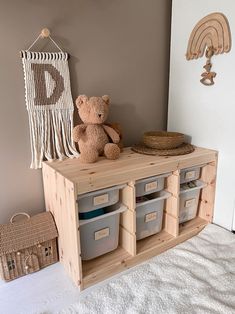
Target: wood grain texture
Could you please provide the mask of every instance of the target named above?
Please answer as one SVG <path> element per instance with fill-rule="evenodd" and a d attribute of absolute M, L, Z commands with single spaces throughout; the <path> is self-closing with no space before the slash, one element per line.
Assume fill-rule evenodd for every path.
<path fill-rule="evenodd" d="M 130 255 L 135 256 L 136 254 L 136 235 L 130 232 L 126 229 L 120 225 L 120 242 L 120 246 L 124 248 Z"/>
<path fill-rule="evenodd" d="M 229 23 L 226 17 L 221 13 L 215 12 L 217 13 L 212 13 L 206 16 L 199 21 L 195 26 L 191 33 L 188 44 L 186 56 L 187 60 L 196 59 L 203 56 L 206 48 L 213 47 L 214 54 L 221 54 L 225 52 L 229 52 L 231 48 L 231 36 Z"/>
<path fill-rule="evenodd" d="M 43 168 L 43 178 L 45 194 L 46 210 L 50 211 L 53 215 L 55 220 L 59 235 L 58 239 L 59 253 L 59 257 L 66 270 L 77 286 L 81 286 L 82 282 L 82 276 L 80 240 L 78 229 L 79 228 L 78 221 L 78 212 L 76 200 L 77 194 L 74 184 L 55 171 L 44 163 Z"/>
<path fill-rule="evenodd" d="M 186 224 L 182 227 L 181 232 L 178 237 L 174 237 L 165 231 L 163 231 L 158 234 L 148 237 L 137 242 L 137 255 L 133 257 L 124 250 L 120 248 L 103 256 L 97 258 L 91 261 L 83 263 L 83 279 L 84 289 L 110 277 L 116 274 L 128 269 L 149 259 L 183 242 L 197 234 L 207 225 L 207 221 L 200 218 L 196 218 L 193 222 Z"/>
<path fill-rule="evenodd" d="M 212 219 L 213 215 L 217 159 L 217 152 L 212 150 L 197 148 L 192 154 L 175 157 L 164 157 L 140 155 L 126 148 L 117 161 L 110 161 L 102 158 L 97 163 L 84 165 L 78 160 L 71 160 L 57 161 L 52 163 L 44 162 L 43 167 L 43 176 L 46 206 L 47 210 L 51 211 L 55 218 L 59 234 L 59 252 L 60 260 L 76 285 L 83 289 L 148 259 L 188 239 L 199 232 Z M 79 233 L 78 209 L 76 201 L 77 195 L 125 183 L 125 187 L 120 190 L 120 202 L 127 206 L 127 210 L 120 216 L 119 241 L 119 247 L 113 251 L 89 261 L 81 261 L 81 253 Z M 166 173 L 171 173 L 166 180 L 165 189 L 172 194 L 165 203 L 163 223 L 163 230 L 159 233 L 136 242 L 136 214 L 135 181 L 152 176 Z M 201 178 L 207 185 L 202 192 L 199 207 L 198 216 L 189 222 L 179 225 L 180 169 L 206 164 L 202 167 Z"/>
<path fill-rule="evenodd" d="M 217 167 L 217 157 L 215 161 L 208 164 L 202 168 L 201 175 L 201 180 L 208 184 L 207 185 L 207 186 L 202 189 L 200 198 L 199 207 L 199 211 L 198 216 L 210 222 L 212 222 L 213 218 L 214 205 L 215 199 L 216 183 Z"/>
<path fill-rule="evenodd" d="M 216 155 L 216 151 L 202 148 L 196 148 L 194 152 L 187 155 L 167 157 L 140 155 L 140 154 L 132 152 L 130 148 L 125 148 L 119 159 L 111 161 L 101 157 L 97 163 L 91 164 L 82 164 L 79 159 L 69 159 L 62 161 L 44 162 L 50 167 L 67 179 L 77 185 L 77 190 L 78 194 L 81 194 L 114 185 L 121 184 L 140 179 L 185 168 L 196 165 L 207 163 L 214 161 Z"/>
<path fill-rule="evenodd" d="M 135 203 L 135 182 L 128 182 L 128 185 L 121 190 L 120 193 L 121 194 L 120 196 L 123 204 L 127 206 L 131 211 L 135 211 L 136 204 Z"/>

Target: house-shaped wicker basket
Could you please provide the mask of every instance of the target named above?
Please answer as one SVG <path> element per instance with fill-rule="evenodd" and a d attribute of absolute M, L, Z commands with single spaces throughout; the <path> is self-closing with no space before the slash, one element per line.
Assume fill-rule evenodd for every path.
<path fill-rule="evenodd" d="M 52 214 L 48 212 L 45 212 L 31 217 L 25 213 L 18 213 L 12 217 L 9 224 L 0 225 L 0 275 L 4 280 L 9 281 L 19 277 L 36 271 L 58 261 L 57 240 L 58 235 L 55 223 Z M 27 218 L 14 223 L 15 217 L 19 215 L 25 215 Z"/>

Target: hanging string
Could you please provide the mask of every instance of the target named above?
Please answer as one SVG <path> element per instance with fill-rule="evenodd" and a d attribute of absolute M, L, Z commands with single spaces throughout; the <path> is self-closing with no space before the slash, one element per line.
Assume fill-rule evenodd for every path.
<path fill-rule="evenodd" d="M 49 38 L 60 51 L 63 52 L 62 50 L 58 45 L 53 39 L 50 35 Z"/>
<path fill-rule="evenodd" d="M 50 35 L 50 31 L 46 29 L 42 30 L 42 31 L 34 41 L 29 47 L 26 51 L 29 51 L 36 43 L 39 39 L 49 38 L 53 43 L 60 51 L 61 52 L 63 52 L 61 48 L 59 46 L 53 39 Z M 44 30 L 48 31 L 48 34 L 46 35 L 47 36 L 43 35 L 43 32 Z"/>
<path fill-rule="evenodd" d="M 39 34 L 39 35 L 30 46 L 28 49 L 25 49 L 28 51 L 34 46 L 37 41 L 41 38 L 41 34 Z"/>

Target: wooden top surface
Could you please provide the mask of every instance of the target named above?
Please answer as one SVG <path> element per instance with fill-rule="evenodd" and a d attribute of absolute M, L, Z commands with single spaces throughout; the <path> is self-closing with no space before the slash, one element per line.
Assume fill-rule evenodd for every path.
<path fill-rule="evenodd" d="M 172 171 L 206 163 L 216 160 L 217 152 L 213 150 L 196 147 L 194 152 L 186 155 L 166 157 L 145 155 L 133 152 L 130 148 L 125 148 L 121 154 L 119 159 L 112 161 L 101 156 L 98 162 L 90 164 L 85 164 L 80 162 L 79 158 L 75 159 L 67 159 L 62 161 L 46 162 L 43 163 L 56 171 L 73 183 L 77 184 L 78 194 L 114 185 L 119 184 L 153 175 L 157 175 L 165 172 Z"/>

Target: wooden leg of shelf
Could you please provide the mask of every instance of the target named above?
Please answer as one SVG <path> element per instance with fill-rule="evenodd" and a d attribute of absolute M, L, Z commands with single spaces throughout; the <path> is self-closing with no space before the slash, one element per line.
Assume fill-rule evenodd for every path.
<path fill-rule="evenodd" d="M 174 171 L 172 175 L 170 175 L 167 179 L 167 190 L 173 195 L 166 200 L 166 205 L 164 219 L 164 225 L 165 231 L 174 236 L 175 237 L 177 237 L 179 233 L 179 202 L 180 182 L 180 174 L 178 170 Z"/>
<path fill-rule="evenodd" d="M 129 210 L 127 210 L 121 214 L 120 221 L 120 225 L 130 232 L 130 233 L 135 234 L 136 232 L 136 212 L 128 209 Z"/>
<path fill-rule="evenodd" d="M 121 190 L 121 200 L 123 204 L 127 206 L 130 210 L 134 211 L 135 209 L 135 204 L 136 206 L 135 199 L 135 191 L 134 182 L 130 181 L 127 186 Z"/>
<path fill-rule="evenodd" d="M 201 179 L 203 181 L 207 183 L 206 187 L 202 189 L 201 194 L 199 207 L 198 214 L 199 216 L 209 222 L 212 222 L 213 218 L 214 203 L 215 199 L 216 180 L 217 162 L 213 162 L 208 164 L 202 168 Z"/>
<path fill-rule="evenodd" d="M 56 172 L 45 164 L 43 167 L 44 189 L 48 192 L 45 193 L 46 203 L 46 209 L 53 214 L 59 234 L 58 240 L 59 252 L 59 257 L 66 270 L 76 286 L 82 286 L 82 269 L 80 253 L 80 242 L 78 228 L 78 214 L 76 200 L 76 190 L 74 184 L 63 177 L 63 176 Z"/>
<path fill-rule="evenodd" d="M 178 170 L 176 171 L 174 171 L 173 174 L 168 177 L 166 181 L 167 181 L 167 185 L 166 189 L 174 196 L 177 198 L 179 196 L 180 186 L 180 174 Z"/>
<path fill-rule="evenodd" d="M 133 256 L 137 255 L 136 254 L 136 235 L 131 233 L 121 226 L 120 227 L 120 246 L 124 248 L 127 252 Z"/>
<path fill-rule="evenodd" d="M 165 231 L 174 236 L 175 237 L 177 237 L 179 233 L 179 222 L 178 217 L 171 216 L 170 214 L 166 213 L 165 214 L 164 223 L 164 227 Z"/>
<path fill-rule="evenodd" d="M 120 221 L 120 246 L 124 248 L 127 252 L 133 256 L 137 255 L 136 254 L 136 213 L 135 209 L 136 205 L 135 198 L 135 181 L 130 181 L 127 186 L 121 190 L 121 202 L 129 208 L 126 211 L 121 214 Z"/>
<path fill-rule="evenodd" d="M 166 201 L 166 207 L 165 209 L 166 213 L 175 217 L 178 217 L 179 215 L 179 197 L 174 196 L 170 196 Z"/>

